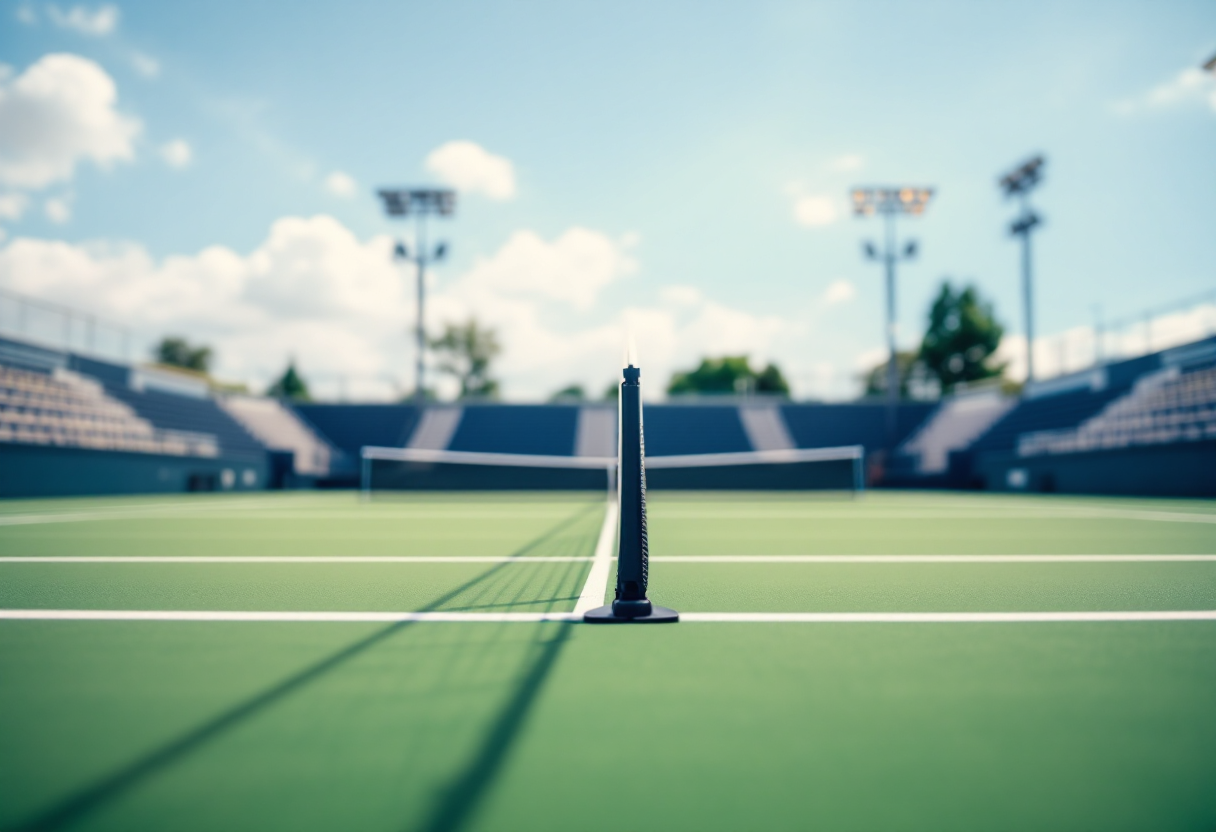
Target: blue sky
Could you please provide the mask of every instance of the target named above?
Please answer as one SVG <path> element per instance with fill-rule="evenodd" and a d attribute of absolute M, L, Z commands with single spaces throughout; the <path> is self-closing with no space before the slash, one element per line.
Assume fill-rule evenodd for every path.
<path fill-rule="evenodd" d="M 0 127 L 0 286 L 78 305 L 124 321 L 149 338 L 170 329 L 217 344 L 223 372 L 258 385 L 293 355 L 319 378 L 366 378 L 365 395 L 388 395 L 371 378 L 409 383 L 408 325 L 412 315 L 406 276 L 378 264 L 384 235 L 406 231 L 383 218 L 371 191 L 379 184 L 462 183 L 459 216 L 442 224 L 454 255 L 435 277 L 432 327 L 474 313 L 500 328 L 506 349 L 499 367 L 509 398 L 536 398 L 575 379 L 599 390 L 611 377 L 621 331 L 631 328 L 659 378 L 703 354 L 744 351 L 786 367 L 802 396 L 850 395 L 858 367 L 882 354 L 881 274 L 859 257 L 859 241 L 880 229 L 845 212 L 846 189 L 855 184 L 914 183 L 938 188 L 929 212 L 901 229 L 921 241 L 922 256 L 899 274 L 900 339 L 915 342 L 931 295 L 943 277 L 975 281 L 1015 337 L 1022 329 L 1016 246 L 1003 232 L 1014 207 L 1001 200 L 995 178 L 1034 152 L 1047 154 L 1046 180 L 1034 200 L 1047 223 L 1036 241 L 1038 331 L 1084 335 L 1096 304 L 1109 320 L 1216 287 L 1216 80 L 1197 69 L 1216 49 L 1216 4 L 1195 3 L 603 3 L 295 4 L 137 3 L 73 6 L 21 2 L 0 10 L 0 52 L 10 104 L 23 74 L 52 54 L 76 55 L 94 64 L 115 86 L 108 150 L 81 146 L 66 173 L 31 178 L 13 107 Z M 453 141 L 472 143 L 485 152 L 439 164 L 431 154 Z"/>

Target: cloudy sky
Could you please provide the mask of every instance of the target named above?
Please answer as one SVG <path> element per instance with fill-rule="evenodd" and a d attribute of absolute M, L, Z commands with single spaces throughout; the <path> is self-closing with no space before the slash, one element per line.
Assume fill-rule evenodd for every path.
<path fill-rule="evenodd" d="M 1022 328 L 1016 247 L 1002 231 L 1013 211 L 995 187 L 998 175 L 1037 151 L 1048 155 L 1046 180 L 1035 200 L 1047 223 L 1036 240 L 1039 332 L 1072 335 L 1082 353 L 1097 309 L 1108 322 L 1216 288 L 1216 78 L 1198 67 L 1216 51 L 1216 3 L 1103 1 L 1084 3 L 679 3 L 135 3 L 83 5 L 7 2 L 0 6 L 0 288 L 78 307 L 131 327 L 140 346 L 173 332 L 216 347 L 219 376 L 263 386 L 292 358 L 325 392 L 382 398 L 411 387 L 412 276 L 390 262 L 392 239 L 410 230 L 383 217 L 373 189 L 385 184 L 446 184 L 460 190 L 458 215 L 433 227 L 453 252 L 431 281 L 430 325 L 476 316 L 498 329 L 505 346 L 498 373 L 510 400 L 538 399 L 576 380 L 598 393 L 613 378 L 627 330 L 632 331 L 653 389 L 701 356 L 744 352 L 782 365 L 801 396 L 840 398 L 855 393 L 858 368 L 882 355 L 882 275 L 860 258 L 860 242 L 880 229 L 847 214 L 846 191 L 854 184 L 910 183 L 938 188 L 927 214 L 900 229 L 920 239 L 922 256 L 899 274 L 900 341 L 915 344 L 931 294 L 944 278 L 973 281 L 994 300 L 1015 356 Z M 1158 328 L 1196 326 L 1193 314 L 1165 320 Z M 0 326 L 14 326 L 11 303 L 0 306 Z M 1046 369 L 1060 352 L 1043 344 Z"/>

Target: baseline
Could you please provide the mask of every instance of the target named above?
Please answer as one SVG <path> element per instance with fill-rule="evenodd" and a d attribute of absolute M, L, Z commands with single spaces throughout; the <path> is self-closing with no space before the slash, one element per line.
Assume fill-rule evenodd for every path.
<path fill-rule="evenodd" d="M 582 621 L 582 615 L 575 612 L 495 613 L 455 612 L 268 612 L 259 611 L 39 610 L 1 609 L 0 620 L 223 622 L 340 622 L 525 623 L 553 621 Z M 1216 621 L 1216 610 L 1177 611 L 935 612 L 882 613 L 878 612 L 785 613 L 711 612 L 681 613 L 681 621 L 692 623 L 1048 623 Z"/>

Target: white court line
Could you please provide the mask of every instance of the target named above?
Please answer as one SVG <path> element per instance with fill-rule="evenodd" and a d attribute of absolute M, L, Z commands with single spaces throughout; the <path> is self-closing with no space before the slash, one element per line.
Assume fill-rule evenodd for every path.
<path fill-rule="evenodd" d="M 36 610 L 2 609 L 0 620 L 215 622 L 341 622 L 520 623 L 555 621 L 582 621 L 582 615 L 576 612 L 496 613 L 448 612 L 322 612 L 94 610 Z M 1179 610 L 1172 611 L 940 612 L 844 612 L 810 613 L 693 612 L 681 613 L 680 621 L 691 623 L 1066 623 L 1216 621 L 1216 610 Z"/>
<path fill-rule="evenodd" d="M 291 564 L 316 563 L 547 563 L 588 561 L 592 559 L 585 556 L 324 556 L 90 556 L 16 556 L 12 557 L 0 557 L 0 564 L 11 563 L 64 563 L 77 564 L 100 563 L 112 564 L 175 563 L 200 564 L 256 564 L 279 563 Z"/>
<path fill-rule="evenodd" d="M 611 566 L 618 514 L 618 507 L 614 494 L 607 501 L 604 518 L 595 549 L 592 565 L 582 590 L 571 615 L 581 618 L 584 613 L 603 605 Z"/>
<path fill-rule="evenodd" d="M 1131 562 L 1216 562 L 1216 554 L 1112 555 L 1089 554 L 1065 555 L 1013 554 L 1009 555 L 784 555 L 656 556 L 649 558 L 652 562 L 675 563 L 872 563 L 891 564 L 914 563 L 1055 563 L 1078 562 L 1086 563 Z"/>
<path fill-rule="evenodd" d="M 217 556 L 0 556 L 0 565 L 12 563 L 109 564 L 268 564 L 345 563 L 557 563 L 593 561 L 594 565 L 584 588 L 589 597 L 603 598 L 611 566 L 613 535 L 615 531 L 616 510 L 614 503 L 607 511 L 594 557 L 578 556 Z M 651 556 L 651 562 L 704 564 L 751 563 L 867 564 L 942 563 L 1091 563 L 1150 562 L 1216 562 L 1216 554 L 1047 555 L 1035 554 L 1007 555 L 727 555 Z M 592 581 L 593 577 L 601 586 L 597 595 Z"/>

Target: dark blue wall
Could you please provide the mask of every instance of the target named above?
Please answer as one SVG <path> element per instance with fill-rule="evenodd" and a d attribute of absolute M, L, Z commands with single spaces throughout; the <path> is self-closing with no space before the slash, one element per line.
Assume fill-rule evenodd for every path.
<path fill-rule="evenodd" d="M 645 443 L 645 451 L 648 456 L 658 456 L 749 451 L 751 447 L 735 406 L 691 405 L 644 405 L 643 415 Z"/>
<path fill-rule="evenodd" d="M 886 430 L 887 409 L 884 403 L 862 404 L 791 404 L 783 406 L 782 411 L 795 444 L 800 448 L 835 447 L 863 444 L 868 452 L 884 448 L 888 445 Z M 937 403 L 905 402 L 898 406 L 896 425 L 896 444 L 903 441 L 922 424 L 935 407 Z"/>
<path fill-rule="evenodd" d="M 1077 453 L 1018 458 L 1014 453 L 990 453 L 978 459 L 975 470 L 988 490 L 1010 491 L 1007 476 L 1009 469 L 1019 468 L 1027 470 L 1027 488 L 1021 490 L 1037 493 L 1064 493 L 1110 495 L 1216 497 L 1216 441 L 1207 440 L 1199 442 L 1186 442 Z"/>
<path fill-rule="evenodd" d="M 569 405 L 472 405 L 464 408 L 463 416 L 448 448 L 461 451 L 573 456 L 579 407 Z"/>
<path fill-rule="evenodd" d="M 413 405 L 395 404 L 295 404 L 294 409 L 332 444 L 356 460 L 360 457 L 362 446 L 401 447 L 407 443 L 419 419 L 419 408 Z"/>
<path fill-rule="evenodd" d="M 233 492 L 259 490 L 266 488 L 268 471 L 265 458 L 201 458 L 10 443 L 0 443 L 0 498 L 111 494 L 176 493 L 191 490 L 221 490 L 221 471 L 231 469 L 236 477 Z M 256 478 L 254 486 L 244 485 L 242 477 L 246 470 L 254 470 Z"/>

